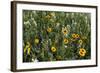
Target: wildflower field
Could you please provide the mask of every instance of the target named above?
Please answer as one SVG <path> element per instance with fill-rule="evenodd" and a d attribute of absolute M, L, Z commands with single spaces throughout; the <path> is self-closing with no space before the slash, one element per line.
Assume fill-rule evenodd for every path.
<path fill-rule="evenodd" d="M 45 11 L 27 10 L 23 10 L 23 62 L 36 62 L 53 61 L 78 60 L 90 59 L 91 57 L 91 14 L 89 13 L 70 12 L 50 11 Z"/>

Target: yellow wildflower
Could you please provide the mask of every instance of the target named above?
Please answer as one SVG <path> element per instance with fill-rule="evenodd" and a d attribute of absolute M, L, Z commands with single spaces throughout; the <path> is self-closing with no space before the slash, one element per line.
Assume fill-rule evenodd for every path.
<path fill-rule="evenodd" d="M 64 35 L 68 34 L 68 31 L 66 27 L 64 28 L 62 28 L 62 32 Z"/>
<path fill-rule="evenodd" d="M 67 38 L 66 38 L 63 40 L 64 44 L 68 44 L 68 42 L 69 42 Z"/>
<path fill-rule="evenodd" d="M 72 34 L 72 37 L 75 38 L 76 34 Z"/>
<path fill-rule="evenodd" d="M 77 35 L 74 37 L 79 38 L 79 34 L 75 34 Z"/>
<path fill-rule="evenodd" d="M 79 34 L 74 34 L 76 33 L 72 34 L 72 37 L 76 39 L 79 38 Z"/>
<path fill-rule="evenodd" d="M 80 45 L 81 44 L 84 42 L 81 40 L 78 41 Z"/>
<path fill-rule="evenodd" d="M 34 42 L 36 43 L 34 44 L 38 44 L 39 43 L 39 39 L 37 37 Z"/>
<path fill-rule="evenodd" d="M 80 48 L 79 53 L 80 56 L 84 57 L 86 54 L 86 50 L 84 48 Z"/>
<path fill-rule="evenodd" d="M 55 47 L 51 47 L 51 51 L 54 52 L 58 51 L 57 50 Z"/>
<path fill-rule="evenodd" d="M 52 30 L 52 28 L 49 28 L 48 27 L 47 32 L 51 32 Z"/>

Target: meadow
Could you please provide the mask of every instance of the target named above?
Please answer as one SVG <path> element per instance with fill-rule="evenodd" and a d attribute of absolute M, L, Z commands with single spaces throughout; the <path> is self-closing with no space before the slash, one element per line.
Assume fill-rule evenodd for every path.
<path fill-rule="evenodd" d="M 52 11 L 46 11 L 28 10 L 23 10 L 23 62 L 37 62 L 52 61 L 75 60 L 81 60 L 90 59 L 91 57 L 91 14 L 89 13 L 72 12 L 68 12 Z"/>

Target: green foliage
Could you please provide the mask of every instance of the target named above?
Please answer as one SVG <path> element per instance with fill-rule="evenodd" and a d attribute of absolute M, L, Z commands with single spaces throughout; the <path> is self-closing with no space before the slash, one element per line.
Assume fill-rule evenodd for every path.
<path fill-rule="evenodd" d="M 69 60 L 75 60 L 86 59 L 90 59 L 91 57 L 91 40 L 90 42 L 91 38 L 91 15 L 88 13 L 69 12 L 63 12 L 45 11 L 39 11 L 27 10 L 23 10 L 23 62 L 35 62 L 40 61 L 38 62 L 45 61 L 52 61 Z"/>

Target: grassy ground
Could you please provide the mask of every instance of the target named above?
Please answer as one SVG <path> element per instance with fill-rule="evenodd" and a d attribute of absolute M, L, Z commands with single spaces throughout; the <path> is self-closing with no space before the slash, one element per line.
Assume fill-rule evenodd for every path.
<path fill-rule="evenodd" d="M 91 39 L 90 41 L 91 37 L 91 14 L 87 13 L 81 13 L 75 12 L 77 13 L 71 12 L 63 12 L 45 11 L 37 11 L 27 10 L 23 10 L 23 62 L 34 62 L 49 61 L 53 61 L 70 60 L 75 60 L 90 59 L 91 57 Z"/>

